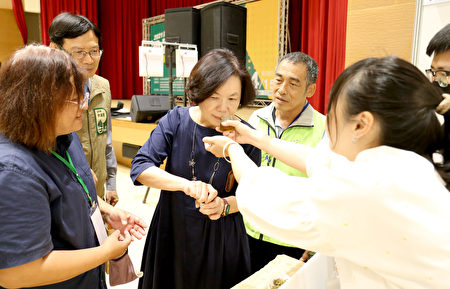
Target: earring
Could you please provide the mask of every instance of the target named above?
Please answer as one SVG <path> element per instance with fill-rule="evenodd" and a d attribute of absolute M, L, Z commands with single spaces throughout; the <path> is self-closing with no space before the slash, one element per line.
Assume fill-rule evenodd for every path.
<path fill-rule="evenodd" d="M 351 140 L 354 145 L 358 140 L 358 132 L 356 131 L 354 136 L 352 138 L 352 140 Z"/>

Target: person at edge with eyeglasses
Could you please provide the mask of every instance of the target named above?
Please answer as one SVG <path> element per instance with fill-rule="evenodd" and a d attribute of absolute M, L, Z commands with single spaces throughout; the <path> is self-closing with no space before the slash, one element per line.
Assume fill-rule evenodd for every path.
<path fill-rule="evenodd" d="M 450 72 L 450 24 L 448 24 L 436 33 L 430 41 L 428 45 L 426 50 L 426 54 L 431 57 L 433 54 L 433 58 L 431 64 L 431 69 L 427 69 L 426 72 L 427 76 L 431 82 L 440 88 L 443 93 L 450 94 L 449 78 Z"/>
<path fill-rule="evenodd" d="M 444 98 L 450 98 L 450 87 L 449 83 L 450 73 L 450 24 L 448 24 L 437 32 L 430 41 L 427 47 L 426 54 L 433 57 L 431 64 L 431 68 L 426 70 L 426 74 L 430 81 L 442 91 Z M 441 150 L 432 155 L 435 163 L 441 163 L 440 170 L 447 172 L 447 176 L 450 175 L 450 164 L 444 162 L 450 158 L 450 150 L 443 151 Z M 440 118 L 441 123 L 450 122 L 450 118 L 446 115 Z M 450 138 L 445 139 L 446 147 L 450 147 Z M 444 180 L 448 183 L 450 182 L 450 177 Z M 450 189 L 450 184 L 447 188 Z"/>
<path fill-rule="evenodd" d="M 64 50 L 74 59 L 88 79 L 84 87 L 85 94 L 87 98 L 88 110 L 83 112 L 83 124 L 81 129 L 77 133 L 82 143 L 83 149 L 89 164 L 94 173 L 94 179 L 97 179 L 96 185 L 97 195 L 108 203 L 114 206 L 119 200 L 116 188 L 116 182 L 117 162 L 112 144 L 112 133 L 110 112 L 111 104 L 111 95 L 109 81 L 95 74 L 98 68 L 101 56 L 103 51 L 100 48 L 101 34 L 99 28 L 87 18 L 81 15 L 75 15 L 71 13 L 64 12 L 56 16 L 49 27 L 50 47 Z"/>

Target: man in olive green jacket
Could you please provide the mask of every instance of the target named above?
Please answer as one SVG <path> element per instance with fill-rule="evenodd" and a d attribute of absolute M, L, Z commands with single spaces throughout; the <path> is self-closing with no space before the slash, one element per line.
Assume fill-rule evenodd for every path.
<path fill-rule="evenodd" d="M 118 195 L 116 189 L 116 179 L 117 163 L 112 144 L 112 137 L 110 111 L 111 105 L 111 95 L 109 81 L 97 75 L 95 75 L 103 52 L 100 47 L 101 34 L 97 26 L 84 16 L 67 13 L 61 13 L 53 19 L 52 23 L 49 28 L 49 34 L 51 42 L 50 47 L 57 48 L 64 50 L 72 56 L 88 79 L 85 85 L 85 94 L 89 94 L 88 110 L 83 113 L 83 126 L 81 130 L 77 132 L 82 144 L 87 159 L 97 181 L 96 187 L 98 196 L 105 199 L 110 204 L 115 205 L 118 201 Z"/>
<path fill-rule="evenodd" d="M 271 136 L 288 141 L 299 143 L 314 147 L 322 140 L 325 132 L 325 116 L 317 112 L 306 100 L 313 95 L 316 89 L 316 82 L 319 68 L 313 58 L 301 52 L 287 54 L 281 58 L 276 68 L 275 77 L 271 84 L 273 92 L 273 102 L 268 106 L 254 112 L 248 122 L 255 128 Z M 298 259 L 302 258 L 306 260 L 309 254 L 303 250 L 282 242 L 271 236 L 264 235 L 254 229 L 250 223 L 244 220 L 249 240 L 251 257 L 252 271 L 256 272 L 281 253 Z M 261 151 L 261 166 L 271 166 L 276 167 L 288 174 L 294 176 L 307 177 L 304 173 L 293 168 L 276 159 L 264 151 Z M 277 180 L 268 180 L 272 182 Z"/>

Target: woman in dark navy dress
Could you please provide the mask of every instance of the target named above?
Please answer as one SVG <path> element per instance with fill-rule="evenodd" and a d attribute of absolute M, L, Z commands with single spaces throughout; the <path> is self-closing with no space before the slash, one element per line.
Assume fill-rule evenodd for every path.
<path fill-rule="evenodd" d="M 247 104 L 253 99 L 255 94 L 250 77 L 245 68 L 228 49 L 216 49 L 202 57 L 191 72 L 186 89 L 189 99 L 196 106 L 188 107 L 176 107 L 167 114 L 152 132 L 150 137 L 132 161 L 131 176 L 135 183 L 161 189 L 161 195 L 152 220 L 143 255 L 142 268 L 144 275 L 140 280 L 139 287 L 143 289 L 190 288 L 194 289 L 229 288 L 246 278 L 250 273 L 250 265 L 248 241 L 242 217 L 237 208 L 235 198 L 236 183 L 230 165 L 225 159 L 216 157 L 205 150 L 202 140 L 204 136 L 211 136 L 221 134 L 214 129 L 219 126 L 221 117 L 225 115 L 233 115 L 239 106 Z M 259 163 L 260 150 L 246 145 L 245 150 L 252 160 Z M 165 171 L 158 168 L 167 157 Z"/>

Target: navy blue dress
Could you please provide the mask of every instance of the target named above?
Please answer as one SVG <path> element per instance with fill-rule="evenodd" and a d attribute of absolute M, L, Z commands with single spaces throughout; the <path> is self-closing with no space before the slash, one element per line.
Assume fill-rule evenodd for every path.
<path fill-rule="evenodd" d="M 162 190 L 150 227 L 144 250 L 141 270 L 145 273 L 139 282 L 139 288 L 146 289 L 189 288 L 193 289 L 230 288 L 250 275 L 250 255 L 247 236 L 241 214 L 236 212 L 213 222 L 195 208 L 194 199 L 180 191 L 172 192 Z M 189 107 L 174 107 L 160 122 L 152 132 L 150 137 L 132 161 L 131 177 L 136 185 L 141 184 L 135 179 L 148 167 L 161 165 L 167 156 L 167 161 L 165 170 L 175 175 L 191 180 L 193 176 L 189 165 L 195 128 L 194 172 L 197 179 L 206 183 L 210 180 L 215 164 L 219 159 L 219 167 L 211 184 L 217 190 L 220 197 L 234 196 L 237 184 L 232 175 L 231 165 L 222 158 L 218 158 L 205 150 L 202 138 L 206 136 L 220 135 L 215 130 L 195 124 L 189 115 Z M 252 146 L 245 145 L 244 150 L 254 162 L 259 165 L 260 150 Z"/>

